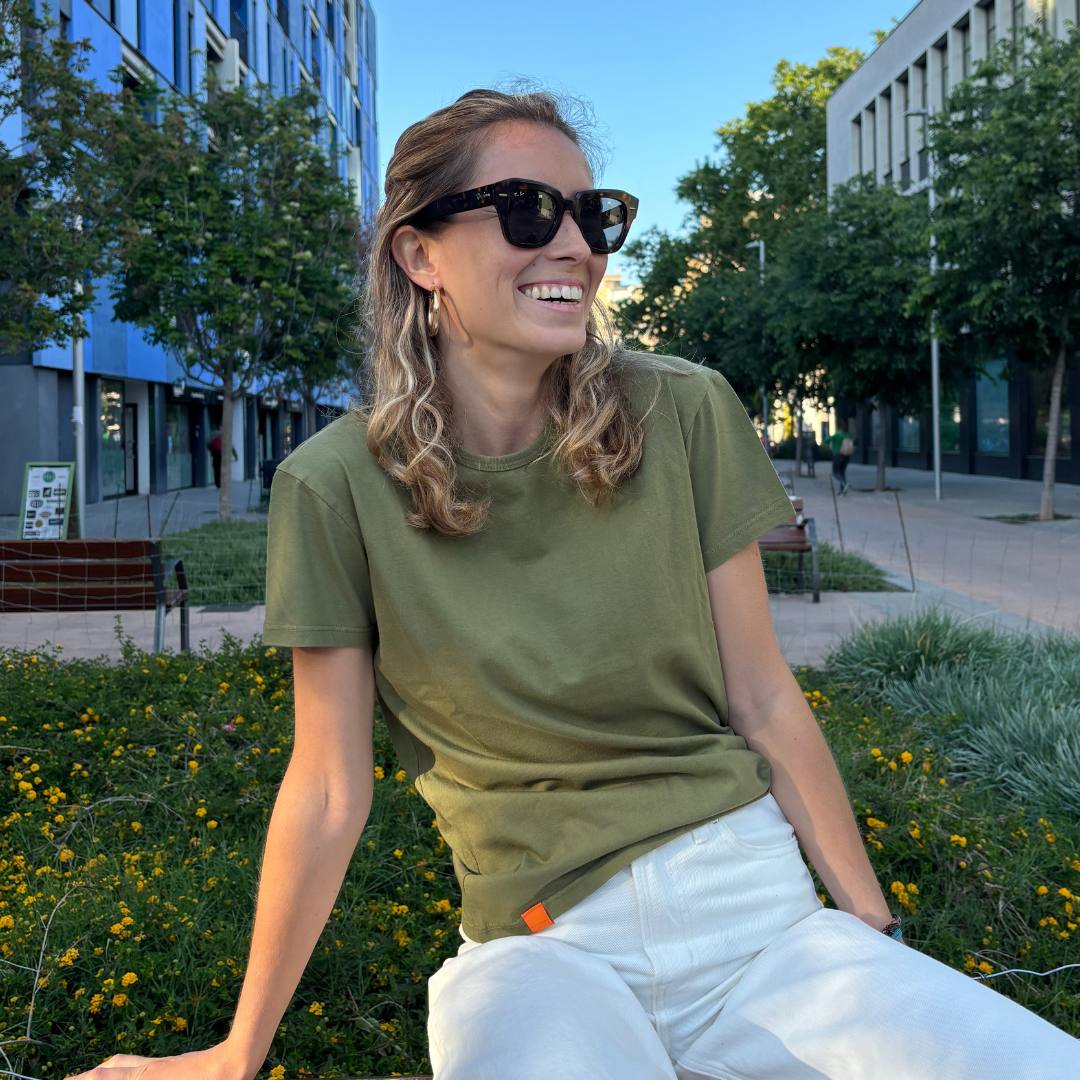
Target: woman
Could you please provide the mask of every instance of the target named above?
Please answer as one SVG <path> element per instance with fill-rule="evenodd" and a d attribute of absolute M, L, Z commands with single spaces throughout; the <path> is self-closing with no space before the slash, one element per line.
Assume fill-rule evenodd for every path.
<path fill-rule="evenodd" d="M 1080 1056 L 1075 1040 L 1017 1004 L 900 942 L 828 749 L 774 638 L 755 536 L 790 517 L 790 502 L 738 399 L 720 374 L 684 361 L 619 350 L 595 297 L 608 257 L 625 239 L 637 202 L 623 191 L 598 192 L 578 135 L 546 93 L 514 96 L 478 89 L 409 128 L 396 144 L 377 221 L 366 305 L 371 344 L 365 403 L 307 440 L 276 469 L 270 505 L 265 642 L 294 647 L 296 743 L 270 827 L 248 970 L 229 1039 L 194 1062 L 204 1075 L 255 1076 L 332 905 L 371 804 L 371 710 L 376 693 L 399 756 L 450 847 L 462 897 L 461 947 L 429 980 L 428 1040 L 436 1080 L 748 1077 L 1044 1077 Z M 840 910 L 823 907 L 798 846 L 803 844 Z M 168 1069 L 183 1058 L 153 1064 L 138 1080 L 196 1075 Z"/>

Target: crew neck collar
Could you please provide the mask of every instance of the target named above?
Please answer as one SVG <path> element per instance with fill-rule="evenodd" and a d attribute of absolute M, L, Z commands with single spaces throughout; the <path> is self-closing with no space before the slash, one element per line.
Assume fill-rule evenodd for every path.
<path fill-rule="evenodd" d="M 550 420 L 535 440 L 524 448 L 511 454 L 492 456 L 472 453 L 459 446 L 454 446 L 452 451 L 455 462 L 467 468 L 488 472 L 497 472 L 510 470 L 522 467 L 540 456 L 552 440 L 554 431 Z"/>

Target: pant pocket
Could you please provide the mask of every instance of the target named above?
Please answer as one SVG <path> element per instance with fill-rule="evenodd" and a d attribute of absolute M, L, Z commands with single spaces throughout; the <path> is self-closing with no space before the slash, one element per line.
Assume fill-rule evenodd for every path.
<path fill-rule="evenodd" d="M 769 855 L 786 853 L 799 848 L 795 830 L 770 792 L 761 798 L 727 813 L 717 820 L 721 833 L 730 845 L 748 854 L 757 855 Z"/>

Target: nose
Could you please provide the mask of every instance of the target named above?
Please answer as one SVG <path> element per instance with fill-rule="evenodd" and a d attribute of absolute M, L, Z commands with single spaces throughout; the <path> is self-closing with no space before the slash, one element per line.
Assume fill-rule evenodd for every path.
<path fill-rule="evenodd" d="M 578 261 L 588 258 L 592 253 L 580 227 L 574 219 L 568 204 L 563 213 L 559 228 L 555 236 L 546 247 L 552 258 L 572 258 Z"/>

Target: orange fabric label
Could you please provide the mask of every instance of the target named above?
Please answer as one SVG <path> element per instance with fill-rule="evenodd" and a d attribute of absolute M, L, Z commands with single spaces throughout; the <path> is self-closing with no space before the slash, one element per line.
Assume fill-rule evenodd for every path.
<path fill-rule="evenodd" d="M 553 920 L 548 913 L 542 902 L 538 902 L 520 915 L 533 934 L 553 925 Z"/>

